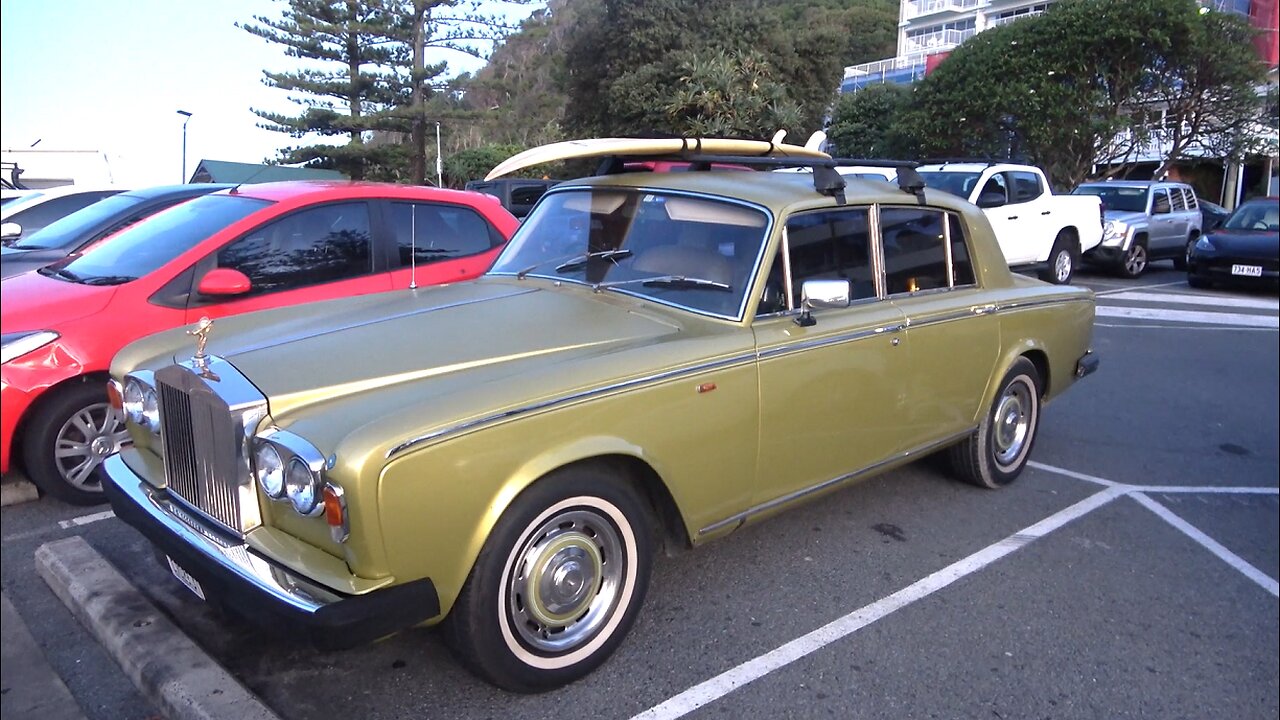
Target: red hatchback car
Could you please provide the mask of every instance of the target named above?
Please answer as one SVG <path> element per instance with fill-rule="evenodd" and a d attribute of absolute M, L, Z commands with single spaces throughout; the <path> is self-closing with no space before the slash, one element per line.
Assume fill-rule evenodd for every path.
<path fill-rule="evenodd" d="M 431 188 L 368 183 L 285 182 L 239 187 L 196 198 L 116 234 L 78 257 L 0 283 L 0 329 L 4 354 L 0 366 L 0 473 L 18 464 L 44 493 L 78 505 L 103 501 L 94 469 L 128 437 L 107 401 L 106 384 L 108 364 L 121 347 L 145 335 L 210 318 L 325 299 L 471 279 L 485 272 L 519 223 L 489 195 Z"/>

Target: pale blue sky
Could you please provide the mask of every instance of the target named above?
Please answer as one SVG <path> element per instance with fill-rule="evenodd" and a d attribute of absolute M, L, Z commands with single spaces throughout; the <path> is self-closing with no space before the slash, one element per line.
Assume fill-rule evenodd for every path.
<path fill-rule="evenodd" d="M 136 186 L 173 183 L 182 180 L 182 109 L 194 113 L 187 127 L 187 175 L 201 158 L 256 163 L 297 141 L 286 135 L 259 129 L 250 107 L 292 113 L 297 109 L 284 92 L 261 83 L 263 69 L 276 71 L 297 69 L 299 61 L 285 55 L 285 47 L 269 43 L 234 26 L 235 22 L 252 22 L 253 15 L 280 17 L 287 4 L 278 0 L 0 0 L 0 148 L 22 149 L 39 140 L 38 148 L 106 152 L 116 182 Z M 442 56 L 455 72 L 475 69 L 481 63 L 458 52 Z M 512 10 L 520 18 L 532 11 L 527 5 Z"/>

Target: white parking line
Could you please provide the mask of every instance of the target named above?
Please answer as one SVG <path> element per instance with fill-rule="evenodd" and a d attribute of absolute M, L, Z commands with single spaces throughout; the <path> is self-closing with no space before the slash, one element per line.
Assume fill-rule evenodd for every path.
<path fill-rule="evenodd" d="M 105 511 L 65 520 L 58 523 L 60 528 L 65 529 L 85 525 L 116 517 L 112 511 Z"/>
<path fill-rule="evenodd" d="M 1232 487 L 1208 486 L 1143 486 L 1126 484 L 1030 460 L 1028 465 L 1037 469 L 1103 486 L 1102 490 L 895 593 L 856 610 L 798 638 L 726 671 L 634 716 L 631 720 L 675 720 L 725 696 L 737 689 L 788 665 L 970 575 L 1074 520 L 1123 496 L 1130 496 L 1200 544 L 1216 556 L 1275 596 L 1280 596 L 1277 582 L 1145 494 L 1162 493 L 1280 495 L 1280 488 L 1246 486 Z"/>
<path fill-rule="evenodd" d="M 1152 293 L 1132 291 L 1108 294 L 1108 300 L 1122 300 L 1126 301 L 1172 303 L 1190 305 L 1202 305 L 1216 307 L 1228 307 L 1273 310 L 1280 310 L 1280 299 L 1248 298 L 1204 295 L 1184 293 Z"/>
<path fill-rule="evenodd" d="M 1249 327 L 1280 328 L 1280 318 L 1270 316 L 1229 313 L 1190 311 L 1156 308 L 1097 306 L 1096 317 L 1105 317 L 1201 323 L 1215 325 L 1233 325 Z"/>
<path fill-rule="evenodd" d="M 1183 519 L 1141 492 L 1133 492 L 1131 497 L 1214 554 L 1219 558 L 1276 597 L 1280 597 L 1280 583 L 1259 570 Z"/>
<path fill-rule="evenodd" d="M 1095 321 L 1094 328 L 1120 328 L 1128 330 L 1145 329 L 1172 329 L 1182 331 L 1208 331 L 1231 332 L 1273 332 L 1276 328 L 1246 327 L 1222 326 L 1206 326 L 1159 324 L 1100 323 Z"/>
<path fill-rule="evenodd" d="M 852 612 L 822 627 L 691 688 L 635 716 L 632 720 L 674 720 L 725 696 L 736 689 L 800 659 L 950 585 L 956 581 L 982 569 L 1039 538 L 1123 495 L 1127 490 L 1117 487 L 1101 491 L 955 563 L 891 595 Z"/>
<path fill-rule="evenodd" d="M 1098 296 L 1111 295 L 1128 292 L 1152 288 L 1166 287 L 1178 285 L 1186 286 L 1185 280 L 1170 282 L 1138 286 L 1129 286 L 1121 287 L 1115 290 L 1110 290 L 1094 293 Z M 1103 285 L 1108 283 L 1099 283 Z"/>

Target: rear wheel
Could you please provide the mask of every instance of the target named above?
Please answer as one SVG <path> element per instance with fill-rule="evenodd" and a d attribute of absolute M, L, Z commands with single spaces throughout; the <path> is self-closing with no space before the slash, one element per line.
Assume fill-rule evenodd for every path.
<path fill-rule="evenodd" d="M 38 408 L 23 438 L 23 458 L 26 471 L 32 482 L 46 494 L 71 504 L 82 505 L 100 504 L 106 501 L 96 470 L 106 457 L 120 449 L 129 440 L 122 417 L 110 406 L 103 386 L 98 383 L 80 382 L 57 391 Z"/>
<path fill-rule="evenodd" d="M 1013 482 L 1025 468 L 1038 429 L 1040 402 L 1040 376 L 1034 365 L 1027 358 L 1019 358 L 1003 378 L 996 397 L 979 427 L 971 436 L 950 449 L 950 461 L 954 473 L 962 479 L 981 487 L 996 489 Z"/>
<path fill-rule="evenodd" d="M 1145 272 L 1148 262 L 1148 253 L 1145 243 L 1145 239 L 1135 239 L 1124 255 L 1118 269 L 1121 275 L 1128 278 L 1137 278 Z"/>
<path fill-rule="evenodd" d="M 1075 260 L 1078 255 L 1075 239 L 1066 231 L 1061 231 L 1057 237 L 1048 259 L 1048 268 L 1041 273 L 1042 280 L 1056 284 L 1068 284 L 1072 279 L 1076 263 Z"/>
<path fill-rule="evenodd" d="M 584 676 L 603 663 L 620 644 L 636 618 L 646 592 L 653 553 L 652 529 L 647 506 L 630 484 L 601 466 L 583 466 L 564 468 L 527 489 L 511 505 L 490 534 L 459 597 L 442 626 L 445 639 L 463 664 L 476 674 L 500 687 L 517 692 L 538 692 L 561 686 Z"/>

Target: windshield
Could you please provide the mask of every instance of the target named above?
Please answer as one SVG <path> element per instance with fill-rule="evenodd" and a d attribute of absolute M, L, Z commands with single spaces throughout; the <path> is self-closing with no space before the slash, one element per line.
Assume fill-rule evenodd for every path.
<path fill-rule="evenodd" d="M 1075 189 L 1072 194 L 1098 196 L 1101 200 L 1104 210 L 1146 213 L 1149 189 L 1145 187 L 1129 187 L 1109 185 L 1084 185 Z"/>
<path fill-rule="evenodd" d="M 963 198 L 968 198 L 981 173 L 945 171 L 926 171 L 918 173 L 928 187 L 933 188 L 959 196 Z"/>
<path fill-rule="evenodd" d="M 1228 230 L 1263 230 L 1273 232 L 1280 230 L 1280 204 L 1274 201 L 1265 200 L 1247 202 L 1242 205 L 1223 223 L 1222 228 Z"/>
<path fill-rule="evenodd" d="M 99 201 L 63 217 L 47 225 L 26 237 L 12 247 L 19 249 L 59 249 L 74 250 L 81 243 L 88 239 L 87 235 L 98 231 L 104 223 L 108 223 L 119 214 L 128 212 L 132 208 L 144 202 L 144 199 L 126 194 L 117 194 Z"/>
<path fill-rule="evenodd" d="M 760 209 L 718 200 L 624 189 L 596 188 L 555 192 L 545 196 L 493 267 L 490 273 L 564 280 L 646 297 L 660 302 L 730 318 L 741 317 L 746 295 L 767 236 L 768 216 Z"/>
<path fill-rule="evenodd" d="M 68 263 L 61 263 L 39 271 L 44 274 L 87 284 L 118 284 L 142 277 L 154 271 L 217 232 L 269 205 L 269 201 L 239 196 L 212 194 L 194 199 L 157 214 L 106 239 Z"/>

